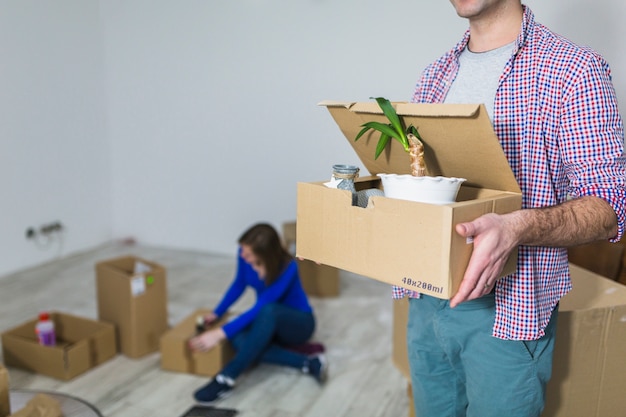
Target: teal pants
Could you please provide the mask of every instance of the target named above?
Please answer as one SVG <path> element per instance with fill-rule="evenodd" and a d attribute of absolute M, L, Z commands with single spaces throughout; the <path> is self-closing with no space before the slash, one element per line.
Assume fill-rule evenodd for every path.
<path fill-rule="evenodd" d="M 413 397 L 417 417 L 539 417 L 545 404 L 545 387 L 551 375 L 553 349 L 556 330 L 557 308 L 553 312 L 545 336 L 538 340 L 528 341 L 501 340 L 491 335 L 495 314 L 495 296 L 491 293 L 481 298 L 463 303 L 451 310 L 449 301 L 427 296 L 410 300 L 407 338 Z"/>

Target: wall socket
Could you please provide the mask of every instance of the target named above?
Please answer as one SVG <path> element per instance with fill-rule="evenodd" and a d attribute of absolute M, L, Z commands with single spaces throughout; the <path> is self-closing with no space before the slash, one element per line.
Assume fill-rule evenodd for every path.
<path fill-rule="evenodd" d="M 63 226 L 61 222 L 57 221 L 49 223 L 43 225 L 38 228 L 32 227 L 27 228 L 25 234 L 27 239 L 32 239 L 39 235 L 47 236 L 56 232 L 59 232 L 63 230 Z"/>

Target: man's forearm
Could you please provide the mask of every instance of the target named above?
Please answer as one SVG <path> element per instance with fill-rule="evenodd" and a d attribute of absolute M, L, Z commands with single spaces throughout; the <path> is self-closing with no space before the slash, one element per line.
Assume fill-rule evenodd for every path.
<path fill-rule="evenodd" d="M 592 241 L 608 239 L 614 237 L 617 233 L 617 218 L 613 209 L 606 201 L 600 198 L 591 196 L 586 196 L 581 198 L 568 201 L 560 205 L 544 208 L 522 210 L 505 215 L 509 223 L 516 231 L 519 240 L 518 245 L 539 246 L 572 246 L 587 243 Z"/>

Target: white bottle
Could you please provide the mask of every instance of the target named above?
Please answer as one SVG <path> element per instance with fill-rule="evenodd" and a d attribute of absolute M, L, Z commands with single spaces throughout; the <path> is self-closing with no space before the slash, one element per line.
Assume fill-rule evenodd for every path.
<path fill-rule="evenodd" d="M 48 312 L 41 312 L 39 315 L 39 320 L 36 325 L 35 330 L 40 344 L 46 346 L 54 346 L 56 343 L 56 338 L 54 322 L 51 320 Z"/>

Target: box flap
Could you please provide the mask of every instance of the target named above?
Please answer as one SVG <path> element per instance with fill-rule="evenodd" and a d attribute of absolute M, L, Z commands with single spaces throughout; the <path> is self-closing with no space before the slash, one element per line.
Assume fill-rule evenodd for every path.
<path fill-rule="evenodd" d="M 494 132 L 484 105 L 472 104 L 447 104 L 393 103 L 397 113 L 403 118 L 406 126 L 413 125 L 418 129 L 425 146 L 425 157 L 428 175 L 467 178 L 467 185 L 498 190 L 520 193 L 520 189 L 497 137 Z M 363 164 L 371 174 L 386 173 L 409 174 L 410 170 L 408 155 L 397 141 L 393 140 L 380 157 L 374 161 L 375 148 L 379 137 L 379 132 L 370 131 L 355 143 L 354 139 L 365 123 L 371 121 L 388 123 L 376 101 L 366 102 L 323 101 L 318 104 L 326 107 Z"/>
<path fill-rule="evenodd" d="M 569 263 L 571 277 L 573 286 L 572 290 L 561 299 L 560 306 L 560 311 L 588 310 L 626 305 L 626 287 L 620 283 L 594 273 L 575 264 Z"/>

